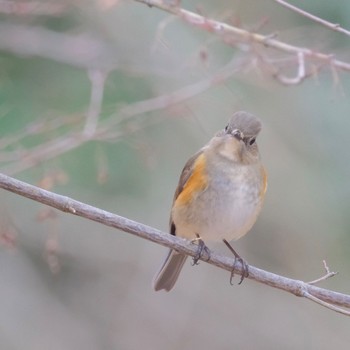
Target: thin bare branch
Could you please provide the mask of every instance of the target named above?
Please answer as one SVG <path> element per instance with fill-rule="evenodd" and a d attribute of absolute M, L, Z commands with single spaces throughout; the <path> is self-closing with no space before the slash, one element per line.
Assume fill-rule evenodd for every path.
<path fill-rule="evenodd" d="M 118 52 L 113 48 L 104 42 L 96 39 L 88 34 L 71 34 L 60 32 L 55 32 L 42 27 L 6 23 L 2 22 L 0 25 L 0 50 L 6 51 L 15 55 L 27 57 L 36 56 L 46 58 L 58 62 L 65 63 L 80 68 L 91 69 L 95 68 L 108 70 L 117 67 L 118 61 Z"/>
<path fill-rule="evenodd" d="M 308 282 L 308 284 L 312 284 L 313 285 L 317 284 L 321 282 L 338 274 L 338 272 L 336 272 L 330 271 L 330 270 L 326 262 L 326 260 L 323 260 L 323 264 L 326 272 L 326 274 L 317 279 L 316 279 L 312 281 Z"/>
<path fill-rule="evenodd" d="M 22 131 L 10 136 L 3 137 L 0 141 L 0 148 L 1 150 L 5 149 L 10 146 L 16 145 L 20 141 L 26 137 L 48 132 L 55 129 L 60 127 L 67 122 L 66 118 L 62 117 L 51 121 L 43 120 L 41 118 L 37 121 L 35 121 L 27 125 Z"/>
<path fill-rule="evenodd" d="M 81 132 L 72 132 L 71 134 L 67 134 L 61 137 L 52 140 L 43 144 L 41 144 L 33 148 L 28 153 L 28 151 L 18 159 L 18 161 L 2 167 L 2 171 L 6 172 L 8 174 L 15 174 L 20 172 L 31 168 L 36 166 L 44 161 L 47 161 L 76 148 L 87 140 L 83 137 L 82 138 Z"/>
<path fill-rule="evenodd" d="M 350 311 L 344 309 L 333 305 L 322 300 L 305 291 L 303 294 L 304 297 L 314 302 L 331 310 L 342 314 L 348 316 L 350 316 Z"/>
<path fill-rule="evenodd" d="M 34 122 L 30 123 L 21 131 L 17 132 L 13 135 L 3 137 L 0 141 L 0 161 L 19 160 L 18 151 L 11 152 L 5 150 L 9 147 L 14 147 L 24 139 L 28 137 L 42 135 L 51 132 L 59 130 L 60 128 L 69 126 L 71 128 L 75 125 L 81 121 L 81 117 L 73 115 L 74 116 L 62 116 L 54 118 L 40 118 Z"/>
<path fill-rule="evenodd" d="M 67 197 L 50 192 L 4 175 L 0 173 L 0 187 L 6 190 L 52 207 L 62 211 L 113 227 L 175 250 L 193 257 L 197 255 L 197 248 L 189 241 L 160 231 L 156 229 L 131 220 L 94 207 Z M 348 295 L 317 287 L 298 280 L 295 280 L 268 272 L 260 269 L 253 266 L 249 266 L 249 274 L 248 278 L 272 287 L 277 288 L 301 297 L 304 297 L 330 309 L 328 304 L 332 304 L 332 310 L 340 312 L 336 306 L 350 308 L 350 295 Z M 231 272 L 234 263 L 233 259 L 211 252 L 210 257 L 206 255 L 200 259 L 208 263 Z M 242 264 L 236 264 L 234 273 L 241 275 L 242 271 Z M 350 315 L 346 310 L 342 310 L 341 314 Z"/>
<path fill-rule="evenodd" d="M 87 138 L 91 138 L 95 134 L 98 124 L 98 120 L 100 115 L 103 99 L 105 83 L 108 73 L 99 69 L 90 69 L 88 73 L 91 83 L 91 93 L 89 109 L 87 115 L 84 129 L 82 134 Z"/>
<path fill-rule="evenodd" d="M 332 23 L 318 17 L 287 2 L 283 0 L 272 0 L 287 8 L 307 18 L 312 20 L 317 23 L 322 25 L 330 29 L 344 34 L 350 36 L 350 31 L 343 28 L 337 23 Z"/>
<path fill-rule="evenodd" d="M 163 37 L 163 33 L 164 33 L 166 27 L 172 22 L 176 19 L 176 17 L 170 16 L 166 18 L 159 23 L 155 36 L 154 42 L 152 46 L 150 51 L 153 53 L 155 53 L 158 47 L 158 46 L 162 45 L 162 46 L 167 48 L 168 45 Z"/>
<path fill-rule="evenodd" d="M 78 130 L 70 130 L 65 134 L 60 136 L 40 145 L 24 151 L 13 151 L 10 155 L 5 152 L 0 158 L 5 160 L 11 156 L 12 163 L 5 165 L 1 167 L 1 172 L 11 175 L 27 170 L 43 162 L 54 158 L 81 146 L 91 140 L 107 140 L 111 138 L 115 141 L 127 133 L 119 130 L 115 131 L 116 126 L 120 125 L 125 119 L 145 113 L 170 107 L 184 101 L 188 100 L 214 86 L 221 84 L 244 67 L 246 61 L 236 63 L 233 59 L 224 67 L 210 76 L 197 82 L 171 92 L 152 98 L 130 104 L 123 107 L 117 112 L 97 125 L 98 114 L 101 107 L 103 90 L 99 86 L 97 95 L 98 99 L 98 105 L 94 102 L 93 114 L 90 120 L 94 122 L 91 129 L 94 130 L 93 134 L 86 135 L 85 133 Z M 152 121 L 146 120 L 149 125 Z M 92 100 L 89 104 L 91 108 Z"/>
<path fill-rule="evenodd" d="M 301 52 L 305 58 L 309 58 L 330 64 L 332 63 L 335 67 L 346 71 L 350 71 L 350 63 L 335 59 L 333 55 L 312 50 L 308 48 L 295 46 L 275 39 L 275 36 L 261 34 L 248 31 L 244 29 L 233 26 L 226 23 L 214 20 L 176 6 L 171 5 L 171 3 L 161 0 L 134 0 L 147 5 L 150 7 L 154 7 L 179 17 L 189 24 L 220 36 L 226 42 L 230 42 L 226 39 L 231 36 L 245 43 L 255 43 L 265 47 L 269 47 L 284 52 L 297 55 Z"/>
<path fill-rule="evenodd" d="M 33 16 L 33 15 L 40 16 L 44 15 L 47 16 L 60 16 L 68 9 L 68 5 L 63 2 L 59 2 L 35 1 L 29 1 L 7 0 L 0 0 L 0 13 L 9 15 L 8 14 L 20 16 L 24 16 L 28 15 Z"/>
<path fill-rule="evenodd" d="M 219 70 L 208 77 L 199 81 L 174 91 L 145 100 L 136 102 L 121 108 L 116 114 L 112 114 L 107 120 L 100 124 L 99 132 L 102 135 L 110 132 L 111 128 L 114 127 L 124 119 L 137 115 L 167 108 L 192 98 L 200 94 L 213 87 L 223 83 L 235 74 L 243 69 L 248 63 L 247 61 L 237 62 L 233 59 Z"/>
<path fill-rule="evenodd" d="M 297 73 L 295 77 L 287 77 L 279 73 L 278 73 L 274 75 L 279 81 L 285 85 L 297 85 L 301 83 L 309 74 L 306 73 L 305 66 L 304 54 L 300 51 L 297 56 L 298 60 L 298 69 Z"/>

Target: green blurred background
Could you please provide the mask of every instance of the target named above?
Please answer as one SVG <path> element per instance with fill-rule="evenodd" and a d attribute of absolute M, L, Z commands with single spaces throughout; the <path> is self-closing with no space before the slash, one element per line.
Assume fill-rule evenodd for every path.
<path fill-rule="evenodd" d="M 260 150 L 269 174 L 269 185 L 264 209 L 251 233 L 233 245 L 251 265 L 296 279 L 312 280 L 324 274 L 322 260 L 326 259 L 332 270 L 339 271 L 339 275 L 322 283 L 324 287 L 350 294 L 349 224 L 350 124 L 349 73 L 340 71 L 335 75 L 329 67 L 297 86 L 282 86 L 257 64 L 247 43 L 234 47 L 224 44 L 214 36 L 171 17 L 162 11 L 132 1 L 102 0 L 86 2 L 39 2 L 30 10 L 19 6 L 8 13 L 0 8 L 0 171 L 26 181 L 166 231 L 172 198 L 181 170 L 187 158 L 205 144 L 236 110 L 246 110 L 260 116 L 264 127 L 259 139 Z M 229 274 L 203 263 L 194 268 L 187 263 L 174 290 L 169 293 L 153 292 L 151 281 L 166 252 L 165 248 L 89 221 L 47 209 L 22 197 L 1 191 L 0 286 L 0 349 L 7 349 L 227 349 L 345 349 L 350 345 L 349 319 L 310 302 L 248 280 L 240 286 L 229 286 Z M 350 37 L 325 29 L 271 1 L 206 1 L 182 1 L 184 8 L 266 34 L 277 33 L 280 40 L 333 54 L 348 61 Z M 69 143 L 83 130 L 91 92 L 90 70 L 109 70 L 97 130 L 105 130 L 94 140 L 83 142 L 66 152 L 42 161 L 35 158 L 53 142 L 61 138 Z M 293 1 L 315 15 L 350 28 L 350 2 L 336 1 Z M 185 87 L 194 95 L 177 103 L 167 100 L 165 107 L 136 114 L 134 103 L 178 91 Z M 196 84 L 212 77 L 231 61 L 250 63 L 226 80 L 194 94 Z M 284 54 L 256 47 L 256 51 L 274 58 L 290 57 Z M 282 71 L 292 77 L 297 67 L 291 64 Z M 38 14 L 44 7 L 61 9 L 49 14 Z M 210 248 L 229 254 L 221 243 Z"/>

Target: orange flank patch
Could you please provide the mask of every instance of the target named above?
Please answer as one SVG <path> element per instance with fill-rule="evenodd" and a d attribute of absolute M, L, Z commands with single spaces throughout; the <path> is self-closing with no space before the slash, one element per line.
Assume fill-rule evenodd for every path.
<path fill-rule="evenodd" d="M 265 194 L 267 189 L 267 173 L 264 167 L 263 166 L 261 170 L 262 180 L 262 186 L 260 194 L 260 197 L 264 197 Z"/>
<path fill-rule="evenodd" d="M 185 184 L 182 191 L 178 196 L 175 202 L 175 205 L 185 205 L 193 199 L 193 195 L 197 192 L 201 191 L 206 188 L 207 184 L 207 177 L 205 168 L 206 166 L 206 162 L 204 154 L 201 154 L 196 160 L 193 167 L 193 171 L 187 182 Z"/>

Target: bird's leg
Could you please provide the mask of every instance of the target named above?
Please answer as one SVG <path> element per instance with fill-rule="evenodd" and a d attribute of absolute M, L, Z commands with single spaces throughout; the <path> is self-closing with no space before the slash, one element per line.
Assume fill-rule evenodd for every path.
<path fill-rule="evenodd" d="M 242 258 L 240 256 L 233 248 L 226 239 L 223 239 L 223 241 L 228 248 L 233 254 L 235 258 L 234 261 L 234 263 L 232 267 L 230 279 L 230 284 L 233 285 L 232 281 L 234 277 L 234 272 L 236 267 L 237 261 L 239 261 L 242 267 L 241 279 L 240 280 L 238 284 L 240 285 L 243 282 L 244 278 L 248 277 L 249 275 L 249 267 L 246 261 Z"/>
<path fill-rule="evenodd" d="M 198 262 L 199 260 L 202 256 L 204 251 L 208 257 L 207 260 L 208 262 L 210 259 L 210 251 L 208 247 L 205 244 L 203 240 L 200 236 L 200 235 L 196 233 L 196 238 L 193 239 L 192 238 L 191 243 L 196 243 L 198 244 L 198 248 L 196 254 L 193 258 L 193 261 L 192 266 L 200 264 Z"/>

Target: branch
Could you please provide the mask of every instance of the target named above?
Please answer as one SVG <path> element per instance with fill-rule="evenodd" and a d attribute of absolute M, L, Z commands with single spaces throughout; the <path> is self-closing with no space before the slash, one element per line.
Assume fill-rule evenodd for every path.
<path fill-rule="evenodd" d="M 0 173 L 0 187 L 6 190 L 52 207 L 64 212 L 85 218 L 123 231 L 176 250 L 184 254 L 194 257 L 197 252 L 197 247 L 188 241 L 160 231 L 156 229 L 131 220 L 61 195 L 50 192 L 4 175 Z M 343 294 L 311 285 L 305 282 L 291 279 L 262 270 L 253 266 L 249 266 L 249 274 L 248 278 L 259 282 L 311 300 L 334 311 L 350 316 L 350 312 L 339 307 L 345 307 L 350 308 L 350 295 Z M 230 258 L 211 252 L 210 257 L 205 256 L 200 259 L 213 265 L 231 272 L 234 262 L 233 258 Z M 242 265 L 237 264 L 234 273 L 241 274 Z"/>
<path fill-rule="evenodd" d="M 225 41 L 232 36 L 244 43 L 255 43 L 265 47 L 269 47 L 284 52 L 296 55 L 302 54 L 307 58 L 311 58 L 334 65 L 335 68 L 341 69 L 346 71 L 350 71 L 350 63 L 335 59 L 333 55 L 320 52 L 307 48 L 295 46 L 275 39 L 274 36 L 268 35 L 266 36 L 261 34 L 248 31 L 244 29 L 233 26 L 226 23 L 214 20 L 176 6 L 171 5 L 171 3 L 161 0 L 134 0 L 147 5 L 150 7 L 155 7 L 178 17 L 188 23 L 194 26 L 215 34 L 221 37 Z"/>
<path fill-rule="evenodd" d="M 109 116 L 107 120 L 100 124 L 99 133 L 102 134 L 109 131 L 113 127 L 120 123 L 123 118 L 129 118 L 133 116 L 147 113 L 167 108 L 190 99 L 198 95 L 215 86 L 222 84 L 235 74 L 244 68 L 248 63 L 247 61 L 237 62 L 234 58 L 226 64 L 226 65 L 210 75 L 196 82 L 167 93 L 151 98 L 144 100 L 138 101 L 121 108 L 116 114 Z"/>
<path fill-rule="evenodd" d="M 324 270 L 325 268 L 326 274 L 317 279 L 313 280 L 314 281 L 309 281 L 308 284 L 312 284 L 313 285 L 317 284 L 321 282 L 338 274 L 338 272 L 336 272 L 330 271 L 330 270 L 325 260 L 323 260 Z"/>
<path fill-rule="evenodd" d="M 80 146 L 88 140 L 81 132 L 74 131 L 68 133 L 65 135 L 49 141 L 43 144 L 40 144 L 30 149 L 30 152 L 27 152 L 23 155 L 19 154 L 18 161 L 8 165 L 2 167 L 2 171 L 6 172 L 8 174 L 15 174 L 31 168 L 36 166 L 44 161 L 51 159 L 68 152 Z"/>
<path fill-rule="evenodd" d="M 45 143 L 33 147 L 25 152 L 13 151 L 10 154 L 6 151 L 1 152 L 1 148 L 5 148 L 16 143 L 20 138 L 28 135 L 27 129 L 19 135 L 1 140 L 0 141 L 0 161 L 12 161 L 12 163 L 2 166 L 0 170 L 8 175 L 13 175 L 36 166 L 41 163 L 49 160 L 75 149 L 92 140 L 106 140 L 113 139 L 114 142 L 126 134 L 125 130 L 117 129 L 118 126 L 127 119 L 148 112 L 164 109 L 180 103 L 202 93 L 212 87 L 221 84 L 243 68 L 248 62 L 236 62 L 232 59 L 229 63 L 213 74 L 199 81 L 176 90 L 148 99 L 135 102 L 120 108 L 117 113 L 114 113 L 104 120 L 99 122 L 99 115 L 101 108 L 106 71 L 97 70 L 93 71 L 89 71 L 92 82 L 90 104 L 88 113 L 83 130 L 77 130 L 71 127 L 64 135 L 51 139 Z M 35 132 L 44 130 L 44 125 L 40 125 L 31 127 Z M 133 128 L 134 131 L 146 126 L 140 123 L 138 128 Z M 151 124 L 150 119 L 144 119 L 148 126 Z M 56 122 L 54 126 L 58 128 L 62 125 Z"/>
<path fill-rule="evenodd" d="M 86 118 L 85 127 L 84 125 L 83 135 L 88 138 L 92 137 L 95 133 L 97 128 L 99 118 L 102 106 L 105 83 L 108 73 L 97 69 L 91 69 L 88 73 L 91 84 L 91 95 L 89 109 Z"/>
<path fill-rule="evenodd" d="M 350 31 L 347 30 L 343 28 L 337 23 L 332 23 L 327 21 L 307 12 L 306 11 L 299 8 L 282 0 L 274 0 L 274 1 L 287 8 L 307 18 L 312 20 L 317 23 L 322 25 L 332 30 L 337 31 L 346 35 L 350 36 Z"/>
<path fill-rule="evenodd" d="M 56 32 L 37 26 L 30 26 L 17 24 L 13 24 L 2 22 L 0 25 L 0 50 L 8 52 L 21 57 L 28 57 L 37 56 L 52 60 L 56 62 L 65 63 L 78 68 L 107 70 L 112 70 L 119 66 L 118 54 L 117 50 L 106 43 L 88 34 L 69 34 L 61 32 Z"/>
<path fill-rule="evenodd" d="M 8 15 L 27 16 L 25 15 L 36 16 L 61 16 L 67 9 L 68 5 L 63 3 L 48 2 L 40 1 L 18 1 L 4 0 L 0 0 L 0 13 Z"/>
<path fill-rule="evenodd" d="M 280 81 L 282 84 L 289 85 L 295 85 L 299 84 L 304 81 L 308 74 L 306 74 L 305 67 L 305 62 L 303 53 L 299 52 L 301 53 L 298 53 L 298 69 L 297 74 L 296 76 L 291 78 L 289 77 L 284 76 L 279 73 L 277 73 L 274 75 L 276 79 Z"/>

